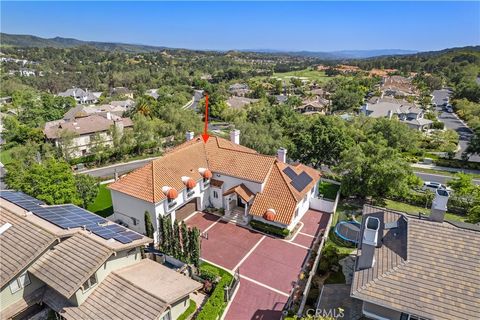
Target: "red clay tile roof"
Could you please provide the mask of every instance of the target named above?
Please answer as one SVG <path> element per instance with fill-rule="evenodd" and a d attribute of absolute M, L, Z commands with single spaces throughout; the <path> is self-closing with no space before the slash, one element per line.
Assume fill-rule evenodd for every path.
<path fill-rule="evenodd" d="M 239 196 L 245 201 L 248 202 L 254 197 L 254 193 L 247 188 L 242 182 L 242 184 L 235 186 L 226 191 L 223 195 L 228 195 L 232 193 L 236 193 Z"/>
<path fill-rule="evenodd" d="M 161 189 L 166 186 L 176 189 L 179 193 L 186 188 L 185 184 L 182 180 L 183 175 L 189 177 L 196 181 L 203 179 L 201 169 L 207 169 L 212 172 L 235 177 L 259 183 L 266 183 L 263 192 L 256 195 L 250 213 L 262 217 L 267 209 L 275 209 L 276 213 L 275 221 L 286 224 L 290 223 L 294 213 L 296 205 L 318 180 L 321 175 L 318 171 L 303 165 L 288 165 L 277 161 L 275 157 L 260 154 L 253 150 L 218 137 L 212 136 L 206 144 L 199 136 L 178 146 L 158 159 L 112 183 L 109 188 L 150 202 L 157 203 L 167 198 Z M 312 182 L 301 191 L 298 191 L 290 184 L 291 180 L 282 172 L 286 166 L 290 166 L 297 174 L 306 171 L 312 178 Z M 244 199 L 250 199 L 253 194 L 250 190 L 237 186 Z"/>

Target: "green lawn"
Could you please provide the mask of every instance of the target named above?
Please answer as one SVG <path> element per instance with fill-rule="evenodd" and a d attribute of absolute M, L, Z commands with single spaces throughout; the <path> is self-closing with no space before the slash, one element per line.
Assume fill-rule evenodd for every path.
<path fill-rule="evenodd" d="M 319 191 L 318 193 L 324 197 L 326 199 L 335 200 L 339 189 L 340 189 L 340 185 L 339 185 L 324 181 L 320 181 L 319 184 Z"/>
<path fill-rule="evenodd" d="M 421 212 L 427 216 L 430 214 L 430 208 L 420 207 L 400 202 L 391 200 L 385 200 L 385 207 L 394 210 L 404 212 L 411 215 L 418 215 L 419 212 Z M 447 212 L 445 216 L 445 220 L 457 221 L 461 221 L 461 222 L 465 221 L 467 217 L 462 215 L 455 214 Z"/>
<path fill-rule="evenodd" d="M 113 209 L 111 196 L 110 192 L 107 188 L 107 184 L 101 184 L 99 188 L 99 192 L 94 202 L 88 206 L 88 210 L 97 214 L 103 217 L 107 217 L 113 213 Z"/>
<path fill-rule="evenodd" d="M 273 77 L 282 79 L 283 80 L 288 80 L 293 77 L 301 78 L 305 78 L 309 80 L 314 81 L 318 83 L 326 82 L 333 78 L 326 76 L 324 71 L 320 71 L 308 69 L 303 69 L 305 70 L 294 71 L 279 73 L 275 73 L 274 72 Z"/>

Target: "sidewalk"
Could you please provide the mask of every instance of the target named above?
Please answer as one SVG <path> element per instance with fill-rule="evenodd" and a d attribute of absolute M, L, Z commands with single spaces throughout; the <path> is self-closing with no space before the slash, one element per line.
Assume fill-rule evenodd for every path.
<path fill-rule="evenodd" d="M 473 174 L 480 174 L 480 170 L 466 169 L 458 168 L 446 167 L 438 166 L 431 164 L 425 164 L 417 163 L 415 164 L 411 164 L 411 167 L 415 168 L 419 168 L 435 170 L 451 172 L 459 172 Z"/>

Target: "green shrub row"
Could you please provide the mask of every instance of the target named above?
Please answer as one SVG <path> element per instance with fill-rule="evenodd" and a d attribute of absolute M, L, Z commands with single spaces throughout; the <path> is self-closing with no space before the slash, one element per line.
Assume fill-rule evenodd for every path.
<path fill-rule="evenodd" d="M 203 263 L 200 267 L 200 274 L 205 273 L 212 275 L 221 277 L 220 281 L 217 283 L 215 288 L 213 292 L 210 296 L 200 312 L 198 314 L 196 318 L 198 320 L 215 320 L 221 317 L 228 303 L 224 301 L 224 287 L 228 285 L 232 282 L 233 278 L 231 274 L 224 270 L 216 267 L 207 263 Z"/>
<path fill-rule="evenodd" d="M 437 166 L 448 167 L 465 169 L 480 170 L 480 163 L 476 162 L 471 162 L 454 159 L 444 159 L 440 158 L 434 161 Z"/>
<path fill-rule="evenodd" d="M 196 308 L 197 308 L 196 303 L 194 300 L 190 299 L 189 302 L 189 307 L 176 319 L 179 320 L 186 320 L 191 314 L 195 312 Z"/>
<path fill-rule="evenodd" d="M 288 236 L 290 232 L 287 228 L 282 228 L 265 223 L 256 220 L 252 220 L 251 222 L 250 220 L 250 226 L 255 229 L 263 232 L 268 234 L 278 236 L 284 238 Z"/>

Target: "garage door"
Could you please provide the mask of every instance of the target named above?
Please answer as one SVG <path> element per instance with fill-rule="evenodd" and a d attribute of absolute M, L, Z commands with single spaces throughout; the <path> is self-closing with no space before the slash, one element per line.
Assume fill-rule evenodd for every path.
<path fill-rule="evenodd" d="M 195 198 L 176 210 L 175 213 L 176 217 L 176 221 L 179 222 L 183 220 L 189 216 L 191 214 L 197 210 L 197 202 L 196 198 Z"/>

